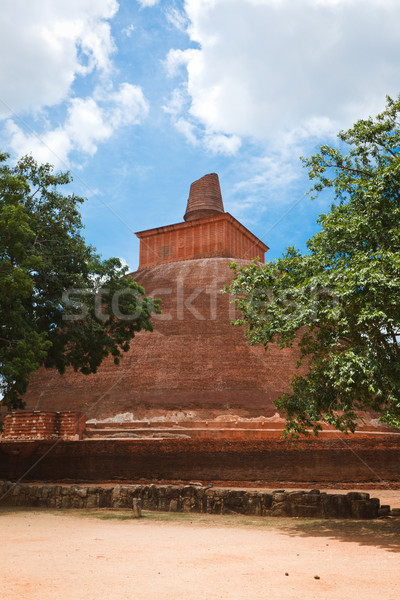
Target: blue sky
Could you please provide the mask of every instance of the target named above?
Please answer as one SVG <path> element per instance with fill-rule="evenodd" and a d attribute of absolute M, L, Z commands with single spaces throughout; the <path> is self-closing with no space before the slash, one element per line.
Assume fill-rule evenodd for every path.
<path fill-rule="evenodd" d="M 88 198 L 83 207 L 84 236 L 104 257 L 119 256 L 135 271 L 137 267 L 139 243 L 133 232 L 182 221 L 191 182 L 212 171 L 219 174 L 225 208 L 271 247 L 266 258 L 276 258 L 291 244 L 305 250 L 305 242 L 317 229 L 316 216 L 330 207 L 329 195 L 313 202 L 305 194 L 309 183 L 297 157 L 312 154 L 320 143 L 335 143 L 336 132 L 349 126 L 358 118 L 376 114 L 384 107 L 386 93 L 396 97 L 400 91 L 400 3 L 396 0 L 74 0 L 2 0 L 0 19 L 0 147 L 14 158 L 28 153 L 74 175 L 73 192 Z"/>

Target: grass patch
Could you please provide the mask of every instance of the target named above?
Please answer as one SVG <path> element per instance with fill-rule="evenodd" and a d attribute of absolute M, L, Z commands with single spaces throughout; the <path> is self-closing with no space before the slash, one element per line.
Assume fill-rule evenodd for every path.
<path fill-rule="evenodd" d="M 95 518 L 102 520 L 114 520 L 125 521 L 130 520 L 138 522 L 152 522 L 169 523 L 179 525 L 189 525 L 213 527 L 235 527 L 278 528 L 280 529 L 292 527 L 294 519 L 288 518 L 273 518 L 252 516 L 230 515 L 219 515 L 195 513 L 182 513 L 150 511 L 142 511 L 142 519 L 137 519 L 132 516 L 132 511 L 124 509 L 105 509 L 91 510 L 79 509 L 74 511 L 75 516 Z M 296 523 L 314 525 L 322 521 L 302 518 L 295 518 Z M 65 512 L 72 512 L 70 508 L 62 511 Z"/>

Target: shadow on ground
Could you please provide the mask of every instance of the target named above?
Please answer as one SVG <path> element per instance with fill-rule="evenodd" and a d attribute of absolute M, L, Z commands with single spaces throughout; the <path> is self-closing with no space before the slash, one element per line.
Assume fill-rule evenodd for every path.
<path fill-rule="evenodd" d="M 149 521 L 189 527 L 224 528 L 239 528 L 274 529 L 292 537 L 308 537 L 330 539 L 342 542 L 349 542 L 367 546 L 371 546 L 392 552 L 400 552 L 400 517 L 389 517 L 372 520 L 353 520 L 290 518 L 248 516 L 240 515 L 217 515 L 193 513 L 178 513 L 151 511 L 143 511 L 143 519 L 134 519 L 131 511 L 124 509 L 58 509 L 18 507 L 0 507 L 0 516 L 23 512 L 30 513 L 37 513 L 46 512 L 55 515 L 64 516 L 68 515 L 75 518 L 94 518 L 104 520 L 131 520 L 143 525 Z"/>
<path fill-rule="evenodd" d="M 285 533 L 291 536 L 310 537 L 321 537 L 328 538 L 343 542 L 355 542 L 361 545 L 374 546 L 392 552 L 400 552 L 400 518 L 387 517 L 382 519 L 365 521 L 355 520 L 296 520 L 283 527 Z"/>

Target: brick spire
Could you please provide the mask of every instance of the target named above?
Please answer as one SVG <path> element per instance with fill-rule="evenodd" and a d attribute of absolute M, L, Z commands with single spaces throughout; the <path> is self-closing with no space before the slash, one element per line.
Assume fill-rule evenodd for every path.
<path fill-rule="evenodd" d="M 222 199 L 218 176 L 215 172 L 204 176 L 191 184 L 190 192 L 186 212 L 184 216 L 184 221 L 190 221 L 218 215 L 225 212 Z"/>

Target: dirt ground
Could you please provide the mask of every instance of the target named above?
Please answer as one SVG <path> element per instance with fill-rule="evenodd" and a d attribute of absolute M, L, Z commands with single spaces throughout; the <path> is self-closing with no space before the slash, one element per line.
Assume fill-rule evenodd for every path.
<path fill-rule="evenodd" d="M 0 595 L 3 600 L 100 600 L 189 600 L 203 598 L 207 600 L 265 600 L 326 600 L 369 599 L 398 600 L 400 593 L 400 519 L 390 518 L 368 521 L 309 520 L 157 513 L 145 512 L 143 519 L 133 519 L 129 511 L 114 510 L 80 511 L 55 511 L 32 509 L 1 508 L 0 513 L 1 546 L 0 551 Z"/>

